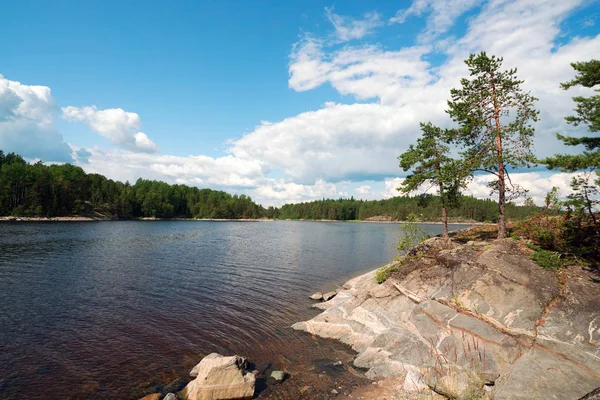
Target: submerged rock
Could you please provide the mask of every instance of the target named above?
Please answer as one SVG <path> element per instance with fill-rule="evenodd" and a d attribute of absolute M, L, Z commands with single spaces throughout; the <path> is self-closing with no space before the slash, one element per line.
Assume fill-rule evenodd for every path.
<path fill-rule="evenodd" d="M 230 399 L 244 399 L 253 397 L 255 388 L 255 375 L 246 371 L 247 363 L 246 359 L 237 355 L 226 357 L 216 353 L 212 353 L 204 358 L 201 362 L 192 369 L 189 375 L 197 377 L 186 386 L 183 392 L 187 400 L 207 400 Z"/>
<path fill-rule="evenodd" d="M 275 370 L 277 371 L 272 371 L 270 375 L 270 378 L 279 383 L 283 382 L 285 379 L 286 375 L 287 374 L 283 371 Z"/>
<path fill-rule="evenodd" d="M 317 292 L 308 297 L 313 300 L 322 300 L 323 298 L 323 294 L 321 292 Z"/>
<path fill-rule="evenodd" d="M 553 272 L 544 270 L 522 253 L 518 242 L 510 239 L 465 244 L 442 242 L 440 238 L 432 238 L 414 251 L 383 284 L 376 284 L 375 270 L 347 282 L 325 311 L 311 320 L 294 324 L 292 328 L 325 338 L 336 339 L 358 351 L 354 366 L 367 369 L 366 377 L 378 379 L 396 377 L 403 379 L 403 391 L 420 391 L 428 387 L 453 398 L 466 398 L 483 395 L 485 384 L 490 397 L 496 399 L 547 399 L 551 393 L 555 399 L 576 400 L 600 385 L 600 286 L 581 267 L 570 267 L 562 271 L 560 282 Z"/>

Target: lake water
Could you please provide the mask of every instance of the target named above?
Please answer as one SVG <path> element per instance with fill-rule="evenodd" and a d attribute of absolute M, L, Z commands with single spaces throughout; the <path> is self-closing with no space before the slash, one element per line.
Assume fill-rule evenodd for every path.
<path fill-rule="evenodd" d="M 290 330 L 290 324 L 316 315 L 307 296 L 318 290 L 329 290 L 358 274 L 385 264 L 395 256 L 400 227 L 394 224 L 326 223 L 287 221 L 262 222 L 159 221 L 130 222 L 61 223 L 1 223 L 0 229 L 0 397 L 4 399 L 138 398 L 141 389 L 183 376 L 205 355 L 212 352 L 245 355 L 259 366 L 271 365 L 289 368 L 291 353 L 316 358 L 320 350 L 311 336 Z M 441 233 L 440 225 L 422 225 L 432 235 Z"/>

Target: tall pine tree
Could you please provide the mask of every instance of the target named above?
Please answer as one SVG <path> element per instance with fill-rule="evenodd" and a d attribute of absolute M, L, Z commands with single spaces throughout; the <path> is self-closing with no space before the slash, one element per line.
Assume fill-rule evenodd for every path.
<path fill-rule="evenodd" d="M 461 88 L 451 90 L 451 99 L 448 103 L 448 113 L 459 126 L 454 132 L 454 141 L 462 147 L 465 162 L 473 172 L 482 171 L 493 175 L 497 178 L 490 183 L 491 188 L 498 193 L 498 238 L 504 238 L 506 234 L 506 225 L 505 208 L 507 194 L 519 194 L 519 188 L 511 183 L 506 167 L 527 167 L 535 163 L 532 148 L 534 129 L 531 124 L 537 120 L 539 112 L 534 108 L 534 103 L 537 99 L 521 89 L 522 81 L 516 78 L 516 68 L 505 71 L 501 70 L 503 59 L 482 53 L 472 55 L 465 61 L 470 71 L 471 79 L 461 78 Z"/>

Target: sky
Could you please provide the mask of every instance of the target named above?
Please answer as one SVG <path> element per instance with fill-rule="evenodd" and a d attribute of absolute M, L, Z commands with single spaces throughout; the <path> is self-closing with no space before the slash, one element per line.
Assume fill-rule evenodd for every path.
<path fill-rule="evenodd" d="M 524 89 L 539 99 L 540 120 L 536 124 L 535 154 L 540 157 L 570 150 L 555 139 L 556 133 L 583 135 L 587 128 L 570 126 L 563 120 L 575 107 L 570 97 L 594 93 L 588 88 L 560 89 L 559 84 L 575 76 L 570 63 L 600 57 L 600 0 L 525 0 L 301 1 L 104 1 L 100 2 L 3 0 L 0 30 L 0 150 L 17 152 L 31 161 L 72 162 L 90 173 L 100 173 L 112 179 L 135 182 L 139 177 L 246 194 L 265 206 L 327 198 L 385 199 L 395 195 L 405 173 L 398 165 L 397 157 L 420 136 L 419 123 L 430 121 L 443 127 L 453 126 L 445 111 L 450 90 L 469 74 L 464 62 L 470 53 L 484 51 L 504 58 L 505 69 L 516 67 Z M 570 174 L 538 168 L 512 171 L 512 181 L 522 185 L 539 205 L 552 186 L 558 186 L 562 197 L 569 193 Z M 476 175 L 466 192 L 480 198 L 489 197 L 488 175 Z"/>

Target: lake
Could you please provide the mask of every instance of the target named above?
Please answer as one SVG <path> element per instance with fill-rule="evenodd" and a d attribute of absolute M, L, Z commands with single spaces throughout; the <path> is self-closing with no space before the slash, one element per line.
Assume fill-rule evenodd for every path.
<path fill-rule="evenodd" d="M 394 224 L 281 221 L 267 222 L 154 221 L 106 222 L 0 223 L 0 398 L 86 399 L 137 398 L 143 390 L 185 375 L 204 355 L 214 352 L 245 355 L 259 366 L 289 367 L 290 362 L 303 363 L 299 354 L 308 359 L 321 356 L 326 349 L 316 349 L 314 338 L 290 329 L 291 324 L 316 315 L 307 296 L 318 290 L 330 290 L 352 277 L 385 264 L 396 255 L 399 226 Z M 422 225 L 432 236 L 441 233 L 441 225 Z"/>

